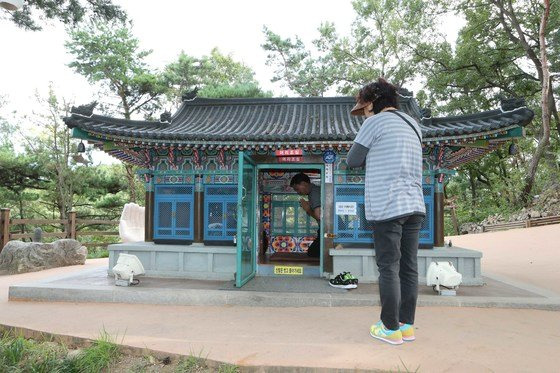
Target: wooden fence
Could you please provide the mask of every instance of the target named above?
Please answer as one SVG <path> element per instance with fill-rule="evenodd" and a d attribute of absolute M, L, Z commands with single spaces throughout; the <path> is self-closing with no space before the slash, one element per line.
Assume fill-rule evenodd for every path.
<path fill-rule="evenodd" d="M 10 209 L 3 207 L 0 211 L 0 222 L 1 226 L 0 235 L 0 252 L 9 240 L 28 239 L 33 237 L 35 233 L 24 233 L 12 231 L 13 226 L 30 226 L 58 225 L 63 229 L 59 232 L 42 232 L 42 237 L 70 238 L 75 239 L 82 236 L 119 236 L 118 231 L 81 230 L 93 225 L 114 226 L 119 226 L 119 220 L 78 219 L 75 211 L 69 212 L 68 219 L 10 219 Z M 96 243 L 83 243 L 84 246 L 92 246 L 105 247 L 111 243 L 106 242 Z"/>
<path fill-rule="evenodd" d="M 556 224 L 560 223 L 560 216 L 550 216 L 552 217 L 547 217 L 531 219 L 523 221 L 519 221 L 503 223 L 488 225 L 483 226 L 483 232 L 487 232 L 505 230 L 519 228 L 525 228 L 534 227 L 552 224 Z"/>

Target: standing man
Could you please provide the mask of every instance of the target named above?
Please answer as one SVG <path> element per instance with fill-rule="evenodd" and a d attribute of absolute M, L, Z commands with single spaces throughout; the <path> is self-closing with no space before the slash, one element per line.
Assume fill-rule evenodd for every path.
<path fill-rule="evenodd" d="M 379 270 L 379 289 L 382 309 L 379 322 L 370 327 L 370 336 L 392 344 L 402 344 L 403 340 L 410 341 L 415 339 L 413 327 L 418 293 L 418 282 L 417 255 L 420 229 L 425 215 L 425 207 L 422 186 L 422 155 L 421 130 L 417 122 L 405 113 L 398 111 L 398 97 L 397 88 L 380 77 L 378 80 L 363 87 L 358 94 L 357 103 L 351 113 L 355 115 L 364 115 L 366 119 L 360 129 L 348 154 L 347 163 L 349 167 L 366 167 L 365 193 L 365 206 L 366 218 L 374 222 L 374 244 L 376 259 Z"/>
<path fill-rule="evenodd" d="M 301 198 L 299 201 L 300 206 L 304 209 L 307 214 L 316 220 L 318 224 L 320 224 L 321 210 L 321 191 L 320 187 L 310 182 L 310 178 L 305 174 L 300 172 L 291 178 L 290 186 L 300 195 L 308 195 L 308 200 Z M 311 257 L 319 257 L 320 253 L 320 229 L 318 229 L 316 238 L 308 248 L 307 254 Z"/>

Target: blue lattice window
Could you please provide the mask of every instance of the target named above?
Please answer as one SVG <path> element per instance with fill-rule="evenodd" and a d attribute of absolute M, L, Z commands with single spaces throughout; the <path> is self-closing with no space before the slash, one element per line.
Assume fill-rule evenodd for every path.
<path fill-rule="evenodd" d="M 282 194 L 278 193 L 272 195 L 271 208 L 271 236 L 315 236 L 318 228 L 316 220 L 308 215 L 303 208 L 300 208 L 299 201 L 302 197 L 295 194 Z"/>
<path fill-rule="evenodd" d="M 204 240 L 209 241 L 233 241 L 233 237 L 236 233 L 237 229 L 237 198 L 238 190 L 237 185 L 206 185 L 204 201 L 205 205 L 204 214 Z"/>
<path fill-rule="evenodd" d="M 154 239 L 166 239 L 189 240 L 193 240 L 193 228 L 194 212 L 193 208 L 194 194 L 194 185 L 157 185 L 155 189 L 154 204 Z"/>
<path fill-rule="evenodd" d="M 336 215 L 336 207 L 335 210 L 335 219 L 334 230 L 336 235 L 335 242 L 373 243 L 373 223 L 367 220 L 365 216 L 364 199 L 364 185 L 335 185 L 335 206 L 337 202 L 355 202 L 357 209 L 357 215 Z"/>
<path fill-rule="evenodd" d="M 424 199 L 426 211 L 426 216 L 420 231 L 419 239 L 419 243 L 421 244 L 433 246 L 434 238 L 434 186 L 427 184 L 423 184 L 423 189 Z"/>
<path fill-rule="evenodd" d="M 357 202 L 357 215 L 335 215 L 335 221 L 334 228 L 336 236 L 335 242 L 373 243 L 373 223 L 369 222 L 365 217 L 364 200 L 364 185 L 335 185 L 335 202 Z M 423 187 L 424 200 L 426 209 L 426 217 L 421 228 L 419 236 L 419 243 L 425 245 L 433 245 L 434 235 L 434 224 L 433 220 L 434 210 L 434 185 L 424 184 Z"/>

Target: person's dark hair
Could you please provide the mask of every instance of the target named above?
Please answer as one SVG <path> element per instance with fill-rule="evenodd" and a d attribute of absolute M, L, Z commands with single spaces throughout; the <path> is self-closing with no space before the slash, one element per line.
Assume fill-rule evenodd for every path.
<path fill-rule="evenodd" d="M 310 178 L 305 174 L 300 172 L 300 173 L 297 174 L 293 176 L 290 182 L 290 187 L 294 187 L 296 184 L 300 184 L 301 182 L 305 182 L 310 183 Z"/>
<path fill-rule="evenodd" d="M 399 108 L 398 99 L 398 88 L 384 79 L 384 78 L 379 77 L 376 82 L 373 82 L 366 85 L 358 92 L 358 100 L 362 102 L 373 102 L 373 113 L 376 114 L 387 107 L 392 107 Z"/>

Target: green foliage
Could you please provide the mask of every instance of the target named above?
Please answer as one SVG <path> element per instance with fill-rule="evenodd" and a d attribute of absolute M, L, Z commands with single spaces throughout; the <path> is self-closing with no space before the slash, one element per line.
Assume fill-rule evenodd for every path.
<path fill-rule="evenodd" d="M 119 357 L 120 353 L 118 347 L 107 332 L 103 331 L 100 337 L 94 342 L 92 346 L 86 349 L 83 353 L 78 356 L 77 367 L 79 372 L 90 373 L 100 372 L 105 369 L 114 361 Z"/>
<path fill-rule="evenodd" d="M 540 86 L 536 60 L 532 60 L 529 56 L 539 56 L 538 33 L 542 9 L 539 2 L 534 0 L 511 1 L 513 14 L 504 21 L 496 4 L 503 2 L 477 1 L 455 1 L 449 3 L 450 11 L 458 12 L 465 18 L 466 24 L 460 31 L 456 44 L 452 46 L 446 42 L 426 42 L 418 44 L 416 63 L 421 65 L 426 74 L 426 88 L 429 93 L 429 103 L 445 114 L 465 113 L 494 107 L 501 97 L 525 97 L 538 107 L 539 103 Z M 514 27 L 517 24 L 523 30 L 529 43 L 527 51 L 516 35 Z M 556 10 L 549 24 L 550 35 L 554 35 L 553 30 L 558 30 L 560 19 Z M 549 43 L 550 56 L 559 54 L 558 44 Z"/>
<path fill-rule="evenodd" d="M 179 100 L 181 95 L 199 88 L 198 96 L 214 98 L 259 97 L 271 96 L 271 93 L 263 92 L 254 78 L 254 73 L 251 68 L 242 63 L 235 61 L 231 55 L 224 55 L 215 47 L 209 55 L 197 58 L 188 55 L 184 52 L 180 53 L 176 61 L 169 64 L 164 68 L 163 79 L 168 88 L 167 95 L 170 100 Z"/>
<path fill-rule="evenodd" d="M 220 373 L 238 373 L 240 372 L 240 368 L 238 366 L 229 364 L 223 364 L 219 366 L 218 371 Z"/>
<path fill-rule="evenodd" d="M 92 18 L 107 21 L 116 20 L 125 21 L 127 16 L 120 6 L 113 4 L 111 0 L 89 0 L 85 1 L 75 0 L 26 0 L 22 9 L 9 13 L 9 17 L 15 24 L 24 29 L 37 31 L 42 29 L 40 24 L 48 20 L 56 20 L 68 25 L 75 26 L 83 20 Z M 5 9 L 0 11 L 8 13 Z"/>
<path fill-rule="evenodd" d="M 264 92 L 256 83 L 240 83 L 242 84 L 230 85 L 225 84 L 221 85 L 206 86 L 198 92 L 198 96 L 210 98 L 247 98 L 268 97 L 272 97 L 272 92 Z"/>
<path fill-rule="evenodd" d="M 420 74 L 414 59 L 414 46 L 422 40 L 435 40 L 442 37 L 435 31 L 436 17 L 434 11 L 435 6 L 428 1 L 414 0 L 404 2 L 395 0 L 354 0 L 353 4 L 356 16 L 349 36 L 340 36 L 332 23 L 326 22 L 319 27 L 320 38 L 314 40 L 315 52 L 307 50 L 300 38 L 296 36 L 294 40 L 277 35 L 265 27 L 264 32 L 267 41 L 261 46 L 268 52 L 267 63 L 276 67 L 274 81 L 282 80 L 292 90 L 303 96 L 322 96 L 328 89 L 335 88 L 342 94 L 351 94 L 363 85 L 381 76 L 398 85 L 404 85 Z"/>
<path fill-rule="evenodd" d="M 92 250 L 88 249 L 88 252 L 87 259 L 108 258 L 109 257 L 109 253 L 107 249 L 102 249 L 104 248 L 100 249 L 96 249 Z"/>
<path fill-rule="evenodd" d="M 17 366 L 23 359 L 27 348 L 29 344 L 23 337 L 11 338 L 5 334 L 0 342 L 0 361 L 6 366 Z"/>
<path fill-rule="evenodd" d="M 32 339 L 26 339 L 21 336 L 16 337 L 9 333 L 5 333 L 0 340 L 0 371 L 4 372 L 61 373 L 95 373 L 103 371 L 120 356 L 117 346 L 104 331 L 91 347 L 86 348 L 79 354 L 73 357 L 68 357 L 68 351 L 66 347 L 49 341 L 40 342 Z"/>
<path fill-rule="evenodd" d="M 138 39 L 134 37 L 129 27 L 125 25 L 97 23 L 91 23 L 81 28 L 69 31 L 70 40 L 65 43 L 67 49 L 74 59 L 69 65 L 75 71 L 87 78 L 91 84 L 101 83 L 104 88 L 120 100 L 120 109 L 125 118 L 129 119 L 133 113 L 139 112 L 149 117 L 160 108 L 159 98 L 167 89 L 160 75 L 152 72 L 145 62 L 145 58 L 152 52 L 148 50 L 141 50 Z"/>
<path fill-rule="evenodd" d="M 187 373 L 204 372 L 208 371 L 205 359 L 200 358 L 193 356 L 189 356 L 185 359 L 182 359 L 178 364 L 175 371 L 178 373 Z"/>
<path fill-rule="evenodd" d="M 326 57 L 324 56 L 313 58 L 311 52 L 307 50 L 300 38 L 296 36 L 294 42 L 289 38 L 284 39 L 279 35 L 264 27 L 263 31 L 267 41 L 261 46 L 270 53 L 267 56 L 267 65 L 276 66 L 275 75 L 272 81 L 282 81 L 293 91 L 302 96 L 322 96 L 334 82 L 335 71 L 327 65 Z"/>
<path fill-rule="evenodd" d="M 557 184 L 559 158 L 553 154 L 558 154 L 558 133 L 554 134 L 549 147 L 544 156 L 546 165 L 540 164 L 536 172 L 533 185 L 530 166 L 532 162 L 539 162 L 539 158 L 533 159 L 542 133 L 542 119 L 541 96 L 542 79 L 538 37 L 543 8 L 541 2 L 536 0 L 502 1 L 456 1 L 447 4 L 441 9 L 459 13 L 465 20 L 465 25 L 460 31 L 456 42 L 453 46 L 446 42 L 425 42 L 418 44 L 416 64 L 425 72 L 426 82 L 425 89 L 420 95 L 422 104 L 433 108 L 434 114 L 441 115 L 463 114 L 492 109 L 499 105 L 501 98 L 524 97 L 528 107 L 535 111 L 535 117 L 532 123 L 526 127 L 527 138 L 520 141 L 519 155 L 509 156 L 502 149 L 483 157 L 478 161 L 459 168 L 459 175 L 448 183 L 448 195 L 460 195 L 457 212 L 460 223 L 468 221 L 480 221 L 489 215 L 500 214 L 505 217 L 529 202 L 531 195 L 525 196 L 526 191 L 532 189 L 532 195 L 539 194 L 542 190 Z M 560 45 L 551 41 L 557 39 L 560 28 L 560 14 L 553 4 L 547 30 L 548 38 L 547 54 L 551 63 L 560 52 Z M 555 118 L 556 126 L 560 129 L 560 123 L 556 113 Z M 517 29 L 522 30 L 522 36 L 518 34 Z M 555 88 L 558 96 L 558 86 L 553 84 Z"/>

